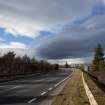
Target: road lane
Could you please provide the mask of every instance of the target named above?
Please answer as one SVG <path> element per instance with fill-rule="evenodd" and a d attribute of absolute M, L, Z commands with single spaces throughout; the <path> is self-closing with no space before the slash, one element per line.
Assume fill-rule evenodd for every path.
<path fill-rule="evenodd" d="M 0 86 L 0 105 L 15 105 L 13 104 L 20 105 L 25 105 L 30 103 L 34 103 L 37 99 L 38 98 L 41 96 L 43 96 L 47 92 L 52 90 L 55 85 L 59 82 L 65 78 L 69 75 L 70 75 L 71 71 L 69 70 L 63 70 L 55 73 L 51 73 L 39 76 L 38 77 L 34 77 L 26 79 L 11 81 L 12 82 L 2 83 Z"/>

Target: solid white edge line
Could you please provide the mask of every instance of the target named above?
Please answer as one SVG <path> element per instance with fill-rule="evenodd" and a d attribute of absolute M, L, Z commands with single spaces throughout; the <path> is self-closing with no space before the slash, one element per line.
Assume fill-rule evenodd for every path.
<path fill-rule="evenodd" d="M 51 90 L 59 85 L 72 76 L 72 75 L 74 71 L 72 71 L 71 75 L 70 75 L 61 81 L 56 84 L 55 84 L 53 88 L 50 88 L 47 90 L 51 91 Z M 38 99 L 36 98 L 34 98 L 29 101 L 27 102 L 30 103 L 31 103 L 35 101 L 36 100 Z M 41 95 L 42 96 L 46 94 L 48 92 L 42 92 Z"/>
<path fill-rule="evenodd" d="M 73 68 L 71 75 L 69 75 L 69 79 L 71 79 L 71 77 L 73 74 L 75 70 Z M 60 91 L 59 93 L 62 91 L 65 86 L 66 86 L 67 82 L 66 83 Z M 52 101 L 50 105 L 53 103 L 56 98 L 56 96 Z"/>
<path fill-rule="evenodd" d="M 42 96 L 46 94 L 48 92 L 42 92 L 41 95 Z"/>
<path fill-rule="evenodd" d="M 70 78 L 72 76 L 73 72 L 72 71 L 71 75 L 70 75 L 61 81 L 54 85 L 54 87 L 57 87 L 58 86 L 66 80 Z"/>
<path fill-rule="evenodd" d="M 82 73 L 82 77 L 83 83 L 86 93 L 87 96 L 89 100 L 90 104 L 91 105 L 98 105 L 98 104 L 95 99 L 93 95 L 86 82 L 83 75 L 83 71 Z"/>
<path fill-rule="evenodd" d="M 27 102 L 30 103 L 31 103 L 35 101 L 36 100 L 38 99 L 36 98 L 34 98 L 29 101 Z"/>

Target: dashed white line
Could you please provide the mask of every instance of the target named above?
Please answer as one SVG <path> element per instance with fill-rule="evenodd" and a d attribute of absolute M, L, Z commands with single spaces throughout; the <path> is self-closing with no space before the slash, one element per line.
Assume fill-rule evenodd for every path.
<path fill-rule="evenodd" d="M 37 100 L 39 98 L 34 98 L 28 101 L 29 104 Z M 42 96 L 46 94 L 48 92 L 42 92 L 41 95 Z"/>
<path fill-rule="evenodd" d="M 20 86 L 17 86 L 10 88 L 10 90 L 22 87 Z"/>
<path fill-rule="evenodd" d="M 34 80 L 37 82 L 40 82 L 45 80 L 46 79 L 42 79 L 38 80 Z"/>
<path fill-rule="evenodd" d="M 49 91 L 53 89 L 54 88 L 50 88 L 48 89 Z"/>
<path fill-rule="evenodd" d="M 46 94 L 48 92 L 42 92 L 41 95 L 42 96 Z"/>
<path fill-rule="evenodd" d="M 36 98 L 34 98 L 29 101 L 27 102 L 30 103 L 31 103 L 35 101 L 36 100 L 38 99 Z"/>
<path fill-rule="evenodd" d="M 12 87 L 2 91 L 0 93 L 10 91 L 15 89 L 18 88 L 23 87 L 21 86 L 14 86 L 16 87 Z"/>

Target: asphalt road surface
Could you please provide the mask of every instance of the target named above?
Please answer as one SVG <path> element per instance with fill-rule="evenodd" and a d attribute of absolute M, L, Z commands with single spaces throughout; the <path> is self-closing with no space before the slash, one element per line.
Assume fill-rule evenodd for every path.
<path fill-rule="evenodd" d="M 43 74 L 43 75 L 33 77 L 25 79 L 10 81 L 11 82 L 1 83 L 0 86 L 0 105 L 39 105 L 38 102 L 39 101 L 44 100 L 44 95 L 47 94 L 48 94 L 55 89 L 59 85 L 60 81 L 61 81 L 68 77 L 72 72 L 71 70 L 61 70 L 61 71 L 54 73 Z"/>

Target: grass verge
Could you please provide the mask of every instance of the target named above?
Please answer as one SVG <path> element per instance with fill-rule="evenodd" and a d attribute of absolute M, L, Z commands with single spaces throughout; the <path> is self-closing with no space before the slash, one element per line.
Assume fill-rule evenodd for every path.
<path fill-rule="evenodd" d="M 67 84 L 61 92 L 56 98 L 54 102 L 53 101 L 52 105 L 90 105 L 87 97 L 85 91 L 83 84 L 82 79 L 81 71 L 77 70 L 75 70 L 71 78 L 68 82 Z"/>
<path fill-rule="evenodd" d="M 102 91 L 100 87 L 99 89 L 99 87 L 96 83 L 91 77 L 87 76 L 87 74 L 84 74 L 85 81 L 86 81 L 88 86 L 95 98 L 98 104 L 99 105 L 105 105 L 105 92 Z"/>

